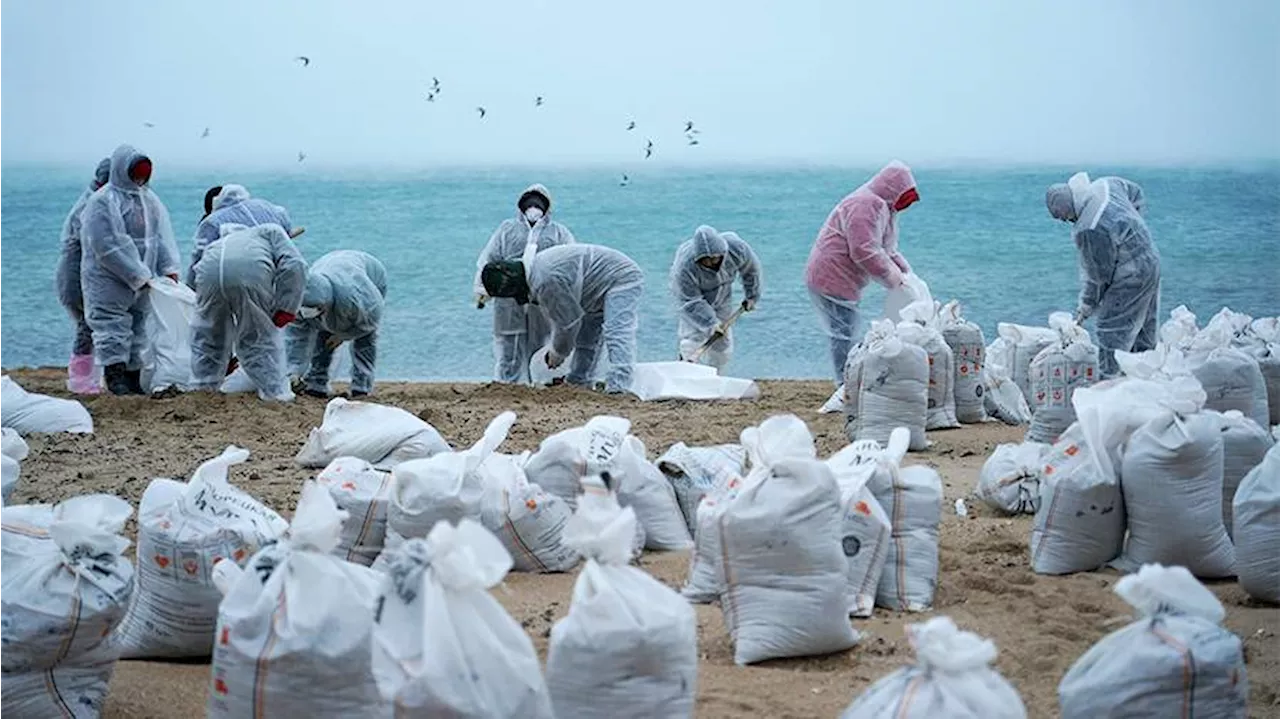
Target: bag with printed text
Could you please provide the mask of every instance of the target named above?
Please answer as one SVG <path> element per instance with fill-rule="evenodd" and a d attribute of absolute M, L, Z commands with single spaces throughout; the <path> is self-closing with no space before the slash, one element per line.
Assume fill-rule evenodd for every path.
<path fill-rule="evenodd" d="M 680 509 L 691 535 L 696 531 L 696 514 L 698 506 L 704 496 L 733 477 L 741 477 L 745 472 L 746 452 L 740 445 L 734 444 L 706 447 L 688 447 L 682 442 L 674 445 L 657 460 L 656 466 L 666 477 L 674 489 Z"/>
<path fill-rule="evenodd" d="M 926 427 L 928 415 L 930 369 L 927 352 L 919 345 L 902 339 L 893 323 L 886 320 L 874 323 L 860 344 L 851 350 L 845 370 L 846 404 L 846 433 L 850 441 L 870 440 L 885 444 L 894 428 L 905 427 L 910 431 L 910 449 L 918 451 L 927 448 Z"/>
<path fill-rule="evenodd" d="M 895 430 L 885 448 L 875 459 L 873 472 L 866 485 L 892 522 L 892 535 L 877 591 L 876 604 L 892 610 L 915 612 L 928 610 L 932 605 L 936 589 L 939 565 L 938 548 L 943 495 L 941 478 L 937 471 L 925 466 L 900 467 L 901 462 L 906 453 L 909 439 L 906 429 Z"/>
<path fill-rule="evenodd" d="M 1044 457 L 1050 448 L 1047 444 L 1027 442 L 1020 444 L 1000 444 L 984 464 L 980 473 L 975 495 L 989 506 L 1006 515 L 1034 514 L 1039 510 L 1041 497 L 1040 480 Z"/>
<path fill-rule="evenodd" d="M 1077 419 L 1072 398 L 1077 389 L 1094 384 L 1098 378 L 1098 348 L 1091 343 L 1087 332 L 1066 313 L 1053 313 L 1049 319 L 1050 327 L 1056 331 L 1057 339 L 1037 355 L 1030 364 L 1031 405 L 1033 416 L 1026 438 L 1030 442 L 1052 444 Z"/>
<path fill-rule="evenodd" d="M 371 566 L 383 549 L 387 527 L 387 514 L 392 482 L 392 473 L 377 470 L 368 461 L 352 457 L 338 457 L 316 476 L 316 482 L 330 493 L 339 508 L 350 515 L 342 528 L 342 534 L 334 551 L 335 555 L 364 566 Z"/>
<path fill-rule="evenodd" d="M 581 557 L 563 541 L 564 526 L 572 514 L 568 503 L 529 481 L 523 470 L 529 456 L 527 452 L 520 456 L 493 454 L 480 466 L 484 484 L 481 517 L 484 527 L 496 535 L 512 558 L 514 571 L 543 573 L 569 571 L 579 563 Z"/>
<path fill-rule="evenodd" d="M 882 451 L 877 442 L 864 441 L 849 445 L 827 460 L 840 488 L 843 516 L 841 542 L 848 566 L 847 577 L 847 594 L 850 616 L 869 617 L 873 613 L 878 587 L 889 552 L 889 545 L 892 539 L 892 521 L 866 485 L 875 473 L 876 465 Z"/>
<path fill-rule="evenodd" d="M 897 327 L 898 337 L 919 346 L 926 351 L 929 368 L 926 430 L 933 430 L 959 427 L 955 405 L 955 362 L 952 352 L 943 335 L 937 307 L 931 302 L 914 302 L 902 310 L 902 320 Z"/>
<path fill-rule="evenodd" d="M 960 303 L 954 300 L 941 307 L 941 330 L 944 340 L 952 351 L 955 372 L 954 385 L 955 410 L 958 421 L 965 424 L 982 423 L 988 419 L 985 407 L 983 372 L 985 364 L 985 341 L 981 327 L 962 317 Z"/>

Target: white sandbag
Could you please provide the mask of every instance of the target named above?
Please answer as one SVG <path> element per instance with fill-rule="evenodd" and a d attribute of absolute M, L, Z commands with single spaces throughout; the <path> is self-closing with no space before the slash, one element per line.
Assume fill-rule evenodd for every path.
<path fill-rule="evenodd" d="M 1217 347 L 1206 352 L 1192 352 L 1188 356 L 1194 375 L 1201 383 L 1207 395 L 1206 408 L 1222 412 L 1236 409 L 1262 426 L 1270 422 L 1266 383 L 1257 360 L 1247 352 L 1231 347 Z"/>
<path fill-rule="evenodd" d="M 191 325 L 196 315 L 196 295 L 193 289 L 168 277 L 161 277 L 148 280 L 149 309 L 147 324 L 148 341 L 142 352 L 141 384 L 146 391 L 153 393 L 170 388 L 186 391 L 192 387 Z"/>
<path fill-rule="evenodd" d="M 1167 411 L 1149 421 L 1132 434 L 1124 451 L 1121 469 L 1121 486 L 1127 511 L 1128 536 L 1122 555 L 1111 564 L 1124 571 L 1136 571 L 1141 565 L 1154 563 L 1184 566 L 1196 576 L 1214 578 L 1231 576 L 1234 571 L 1234 551 L 1223 522 L 1223 443 L 1220 419 L 1215 413 L 1201 412 L 1189 414 Z"/>
<path fill-rule="evenodd" d="M 897 287 L 889 290 L 886 294 L 884 303 L 883 318 L 897 324 L 901 319 L 901 311 L 913 302 L 927 301 L 932 304 L 933 299 L 927 283 L 916 274 L 909 272 L 903 275 L 903 282 Z"/>
<path fill-rule="evenodd" d="M 656 551 L 678 551 L 690 548 L 694 542 L 683 514 L 674 488 L 659 469 L 647 459 L 647 452 L 643 443 L 635 436 L 628 436 L 619 454 L 615 478 L 619 502 L 634 509 L 645 533 L 645 548 Z"/>
<path fill-rule="evenodd" d="M 0 425 L 14 430 L 20 435 L 66 432 L 77 433 L 93 433 L 93 419 L 81 403 L 40 394 L 28 393 L 7 375 L 0 378 Z"/>
<path fill-rule="evenodd" d="M 730 474 L 708 491 L 696 507 L 694 536 L 695 546 L 690 558 L 690 572 L 681 593 L 689 602 L 708 603 L 718 600 L 724 589 L 724 576 L 720 521 L 731 502 L 744 487 L 758 482 L 767 474 L 772 463 L 784 458 L 815 459 L 817 455 L 812 435 L 805 424 L 793 416 L 783 415 L 769 418 L 761 425 L 757 435 L 761 446 L 754 448 L 743 448 L 750 456 L 753 451 L 751 472 L 744 477 Z"/>
<path fill-rule="evenodd" d="M 367 568 L 334 556 L 348 514 L 338 508 L 327 490 L 312 481 L 305 482 L 287 538 L 254 554 L 243 572 L 233 571 L 219 610 L 211 670 L 212 686 L 207 703 L 208 718 L 266 716 L 326 717 L 391 716 L 391 708 L 382 701 L 371 667 L 373 622 L 379 577 Z"/>
<path fill-rule="evenodd" d="M 1263 377 L 1267 392 L 1270 425 L 1280 425 L 1280 317 L 1256 318 L 1251 324 L 1242 347 L 1257 360 Z"/>
<path fill-rule="evenodd" d="M 630 391 L 640 399 L 646 401 L 677 399 L 694 400 L 745 400 L 759 398 L 759 387 L 753 380 L 720 376 L 714 367 L 687 362 L 642 362 L 635 365 Z"/>
<path fill-rule="evenodd" d="M 522 468 L 529 458 L 526 453 L 520 456 L 492 454 L 480 467 L 484 490 L 481 511 L 481 520 L 484 527 L 497 536 L 512 559 L 514 571 L 543 573 L 569 571 L 578 564 L 581 556 L 564 542 L 562 531 L 572 512 L 566 501 L 529 482 Z"/>
<path fill-rule="evenodd" d="M 878 444 L 871 442 L 850 444 L 827 460 L 841 490 L 842 518 L 841 541 L 847 564 L 846 591 L 850 617 L 869 617 L 873 613 L 877 591 L 888 556 L 892 532 L 892 521 L 866 485 L 876 470 L 874 463 L 880 452 Z"/>
<path fill-rule="evenodd" d="M 408 460 L 427 458 L 451 450 L 450 446 L 431 425 L 403 409 L 372 403 L 335 398 L 327 404 L 321 426 L 312 430 L 305 445 L 294 459 L 301 467 L 322 468 L 340 456 L 356 457 L 372 463 L 377 469 L 386 470 Z"/>
<path fill-rule="evenodd" d="M 1196 316 L 1183 304 L 1171 311 L 1169 320 L 1161 325 L 1159 332 L 1161 342 L 1174 348 L 1185 351 L 1190 345 L 1199 331 Z"/>
<path fill-rule="evenodd" d="M 0 501 L 7 503 L 19 480 L 21 468 L 20 463 L 29 455 L 29 447 L 23 438 L 14 430 L 8 427 L 2 427 L 0 431 L 3 437 L 0 447 L 0 464 L 2 464 L 2 483 L 0 483 Z"/>
<path fill-rule="evenodd" d="M 984 395 L 986 391 L 983 379 L 985 352 L 985 340 L 980 326 L 962 317 L 960 303 L 954 300 L 942 306 L 940 314 L 941 330 L 944 340 L 951 349 L 954 363 L 954 397 L 956 418 L 963 424 L 983 423 L 988 419 Z"/>
<path fill-rule="evenodd" d="M 1234 529 L 1234 543 L 1236 555 L 1236 572 L 1242 588 L 1251 596 L 1257 599 L 1280 604 L 1280 529 L 1280 445 L 1275 445 L 1266 455 L 1263 461 L 1250 472 L 1239 485 L 1233 501 Z"/>
<path fill-rule="evenodd" d="M 1034 514 L 1039 510 L 1041 497 L 1040 480 L 1044 458 L 1051 446 L 1043 443 L 1026 442 L 1019 444 L 999 444 L 981 469 L 975 495 L 988 506 L 1006 515 Z"/>
<path fill-rule="evenodd" d="M 930 373 L 927 353 L 919 346 L 900 338 L 894 325 L 886 320 L 874 323 L 860 344 L 853 349 L 845 368 L 846 404 L 846 433 L 850 441 L 873 440 L 882 444 L 887 443 L 891 432 L 898 427 L 907 427 L 911 433 L 910 449 L 924 450 L 928 444 L 925 433 L 928 411 Z"/>
<path fill-rule="evenodd" d="M 1064 574 L 1096 570 L 1120 554 L 1126 526 L 1124 500 L 1118 481 L 1097 467 L 1081 424 L 1068 428 L 1045 456 L 1040 478 L 1040 498 L 1033 525 L 1030 541 L 1031 566 L 1035 572 L 1042 574 Z"/>
<path fill-rule="evenodd" d="M 739 493 L 729 501 L 719 522 L 725 589 L 719 598 L 725 622 L 735 646 L 735 663 L 745 665 L 775 658 L 823 655 L 851 648 L 859 639 L 849 623 L 846 590 L 847 563 L 840 541 L 843 517 L 839 488 L 829 466 L 815 459 L 783 457 L 776 459 L 765 454 L 767 425 L 745 429 L 741 439 L 752 460 L 752 472 Z M 782 422 L 803 424 L 798 418 L 785 417 Z"/>
<path fill-rule="evenodd" d="M 56 505 L 23 505 L 4 508 L 0 525 L 4 540 L 0 545 L 0 613 L 4 646 L 0 658 L 0 711 L 14 717 L 98 717 L 101 713 L 120 648 L 110 638 L 124 615 L 133 587 L 133 567 L 123 554 L 130 542 L 120 535 L 133 510 L 126 501 L 110 495 L 96 494 L 75 497 Z"/>
<path fill-rule="evenodd" d="M 1022 392 L 1025 400 L 1030 406 L 1034 400 L 1032 393 L 1030 367 L 1033 360 L 1040 352 L 1057 340 L 1058 335 L 1056 331 L 1047 327 L 1036 327 L 1007 323 L 998 323 L 997 328 L 998 334 L 1008 342 L 1009 351 L 1008 364 L 1004 365 L 1009 370 L 1009 375 Z"/>
<path fill-rule="evenodd" d="M 1228 535 L 1233 537 L 1233 523 L 1232 504 L 1239 484 L 1247 474 L 1260 464 L 1275 443 L 1267 429 L 1262 427 L 1239 412 L 1234 410 L 1219 414 L 1214 413 L 1220 423 L 1223 442 L 1223 520 Z"/>
<path fill-rule="evenodd" d="M 572 352 L 566 357 L 557 368 L 552 369 L 547 366 L 546 358 L 550 350 L 549 344 L 536 351 L 531 358 L 529 366 L 531 384 L 535 387 L 543 387 L 550 386 L 566 378 L 572 366 Z"/>
<path fill-rule="evenodd" d="M 952 351 L 943 336 L 937 310 L 933 303 L 916 302 L 903 309 L 901 315 L 903 319 L 897 326 L 898 337 L 921 347 L 927 355 L 929 373 L 928 379 L 926 430 L 956 428 L 960 426 L 956 417 L 955 400 L 955 372 Z"/>
<path fill-rule="evenodd" d="M 1099 364 L 1098 349 L 1090 340 L 1087 332 L 1066 313 L 1053 313 L 1049 319 L 1050 326 L 1057 334 L 1057 339 L 1033 358 L 1030 366 L 1032 419 L 1026 441 L 1051 444 L 1077 419 L 1072 399 L 1076 390 L 1094 384 L 1098 378 Z"/>
<path fill-rule="evenodd" d="M 1123 577 L 1115 584 L 1114 591 L 1138 611 L 1140 619 L 1100 640 L 1075 662 L 1057 686 L 1062 719 L 1095 719 L 1102 717 L 1198 717 L 1245 718 L 1248 699 L 1248 681 L 1241 640 L 1221 625 L 1226 613 L 1219 600 L 1184 568 L 1146 565 L 1137 573 Z"/>
<path fill-rule="evenodd" d="M 1029 424 L 1032 414 L 1029 406 L 1021 391 L 1001 365 L 988 364 L 984 369 L 982 379 L 984 391 L 984 408 L 989 416 L 1006 424 L 1016 426 Z"/>
<path fill-rule="evenodd" d="M 1023 702 L 1011 684 L 991 666 L 998 654 L 994 643 L 973 633 L 960 630 L 948 616 L 938 616 L 921 623 L 907 625 L 906 634 L 916 656 L 915 663 L 881 678 L 865 690 L 841 715 L 841 719 L 880 719 L 891 716 L 900 719 L 978 718 L 985 719 L 1024 719 L 1027 715 Z"/>
<path fill-rule="evenodd" d="M 11 458 L 19 462 L 26 459 L 29 454 L 30 450 L 29 446 L 20 434 L 15 430 L 9 427 L 0 428 L 0 452 L 3 456 Z"/>
<path fill-rule="evenodd" d="M 832 414 L 844 412 L 845 408 L 845 387 L 842 383 L 818 410 L 818 414 Z"/>
<path fill-rule="evenodd" d="M 480 468 L 505 440 L 516 420 L 516 413 L 508 411 L 497 416 L 487 427 L 482 437 L 470 448 L 464 451 L 438 453 L 428 458 L 411 460 L 396 465 L 392 471 L 393 485 L 388 510 L 388 528 L 383 553 L 372 565 L 375 570 L 385 571 L 391 552 L 409 538 L 424 538 L 441 521 L 455 525 L 465 518 L 480 522 L 485 491 L 485 483 Z"/>
<path fill-rule="evenodd" d="M 501 582 L 513 564 L 498 539 L 476 522 L 466 518 L 455 526 L 441 521 L 424 539 L 412 538 L 392 554 L 375 621 L 373 667 L 382 695 L 394 705 L 396 718 L 463 717 L 494 719 L 551 719 L 551 702 L 531 639 L 488 590 Z"/>
<path fill-rule="evenodd" d="M 622 508 L 609 489 L 609 476 L 585 478 L 584 492 L 566 529 L 566 542 L 587 559 L 576 581 L 568 613 L 552 626 L 547 659 L 547 680 L 556 716 L 586 718 L 689 717 L 693 712 L 697 681 L 697 619 L 691 606 L 675 592 L 639 568 L 628 566 L 636 516 L 632 508 Z"/>
<path fill-rule="evenodd" d="M 330 493 L 338 508 L 348 513 L 348 518 L 342 525 L 342 531 L 334 552 L 335 556 L 365 566 L 371 566 L 383 549 L 387 527 L 387 514 L 392 485 L 392 473 L 377 470 L 367 461 L 353 457 L 338 457 L 316 476 L 316 482 Z"/>
<path fill-rule="evenodd" d="M 16 488 L 20 475 L 21 470 L 19 461 L 12 458 L 6 455 L 0 456 L 0 506 L 7 504 L 11 495 Z"/>
<path fill-rule="evenodd" d="M 219 456 L 200 465 L 187 483 L 155 478 L 142 495 L 138 514 L 138 571 L 133 599 L 119 630 L 123 658 L 200 658 L 210 656 L 221 595 L 212 580 L 214 565 L 225 558 L 241 566 L 262 547 L 279 539 L 289 526 L 281 516 L 227 481 L 230 468 L 247 461 L 249 451 L 231 446 Z"/>
<path fill-rule="evenodd" d="M 892 435 L 886 447 L 875 461 L 876 470 L 868 480 L 868 487 L 892 522 L 892 537 L 877 590 L 876 605 L 893 610 L 915 612 L 928 610 L 932 604 L 937 584 L 938 568 L 938 526 L 941 520 L 943 495 L 941 476 L 934 470 L 926 466 L 899 467 L 906 450 L 907 436 L 903 429 L 897 429 Z"/>
<path fill-rule="evenodd" d="M 746 470 L 746 450 L 738 444 L 732 444 L 707 447 L 690 447 L 681 442 L 672 446 L 656 461 L 656 466 L 666 477 L 674 489 L 678 504 L 691 535 L 697 530 L 696 514 L 698 505 L 706 494 L 734 477 L 742 477 Z"/>

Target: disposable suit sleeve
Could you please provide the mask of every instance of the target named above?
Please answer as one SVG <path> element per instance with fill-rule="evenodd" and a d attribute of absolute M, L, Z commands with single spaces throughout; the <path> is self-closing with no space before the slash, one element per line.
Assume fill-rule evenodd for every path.
<path fill-rule="evenodd" d="M 745 299 L 758 302 L 762 288 L 762 266 L 758 257 L 752 248 L 746 242 L 739 239 L 735 242 L 730 238 L 730 246 L 743 257 L 740 271 Z"/>
<path fill-rule="evenodd" d="M 888 226 L 888 212 L 863 204 L 858 204 L 846 210 L 843 223 L 850 259 L 878 282 L 888 288 L 892 289 L 902 284 L 902 271 L 883 246 L 883 238 Z"/>
<path fill-rule="evenodd" d="M 157 215 L 156 268 L 161 275 L 177 275 L 180 270 L 180 259 L 168 211 L 158 199 L 154 199 L 155 209 Z"/>
<path fill-rule="evenodd" d="M 1121 178 L 1116 178 L 1119 183 L 1123 186 L 1127 196 L 1131 203 L 1140 215 L 1145 216 L 1145 212 L 1147 204 L 1144 191 L 1140 185 L 1131 181 Z"/>
<path fill-rule="evenodd" d="M 539 304 L 554 328 L 551 345 L 554 352 L 561 357 L 567 356 L 573 349 L 584 315 L 578 300 L 573 296 L 568 287 L 560 283 L 554 283 L 546 291 L 540 292 L 538 298 Z"/>
<path fill-rule="evenodd" d="M 306 284 L 307 264 L 293 242 L 282 232 L 271 231 L 272 247 L 275 270 L 273 289 L 274 310 L 296 314 L 301 304 Z"/>
<path fill-rule="evenodd" d="M 1113 277 L 1116 261 L 1114 245 L 1107 233 L 1100 230 L 1094 229 L 1081 231 L 1076 238 L 1079 256 L 1081 288 L 1079 298 L 1079 307 L 1087 317 L 1098 307 Z"/>
<path fill-rule="evenodd" d="M 704 298 L 693 271 L 689 266 L 689 261 L 685 258 L 679 258 L 673 267 L 670 280 L 672 292 L 675 298 L 681 318 L 698 329 L 709 334 L 719 322 L 714 309 Z"/>
<path fill-rule="evenodd" d="M 139 290 L 152 278 L 152 274 L 140 256 L 134 239 L 125 232 L 121 220 L 112 218 L 112 212 L 107 199 L 90 203 L 82 218 L 82 238 L 97 265 L 135 290 Z"/>
<path fill-rule="evenodd" d="M 894 250 L 889 256 L 902 273 L 906 274 L 911 272 L 911 266 L 901 252 Z"/>

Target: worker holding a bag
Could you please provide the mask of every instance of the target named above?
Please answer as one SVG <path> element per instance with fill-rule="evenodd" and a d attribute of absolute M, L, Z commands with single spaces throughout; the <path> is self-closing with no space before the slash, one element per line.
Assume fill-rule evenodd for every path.
<path fill-rule="evenodd" d="M 679 246 L 671 269 L 670 280 L 671 291 L 676 303 L 679 320 L 679 352 L 681 360 L 695 362 L 701 360 L 720 371 L 732 357 L 733 337 L 729 325 L 740 313 L 754 310 L 759 299 L 761 288 L 761 263 L 751 247 L 734 232 L 721 233 L 704 224 L 696 229 L 693 237 Z M 733 284 L 740 276 L 745 296 L 740 306 L 734 303 Z"/>

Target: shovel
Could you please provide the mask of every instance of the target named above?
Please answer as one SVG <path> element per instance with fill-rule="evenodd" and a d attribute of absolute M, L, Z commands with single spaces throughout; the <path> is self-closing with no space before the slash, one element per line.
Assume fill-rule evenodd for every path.
<path fill-rule="evenodd" d="M 693 354 L 688 361 L 692 363 L 697 363 L 701 357 L 712 345 L 723 337 L 725 333 L 713 333 Z M 726 332 L 742 315 L 746 311 L 744 307 L 739 307 L 730 317 L 723 322 L 722 329 Z"/>

